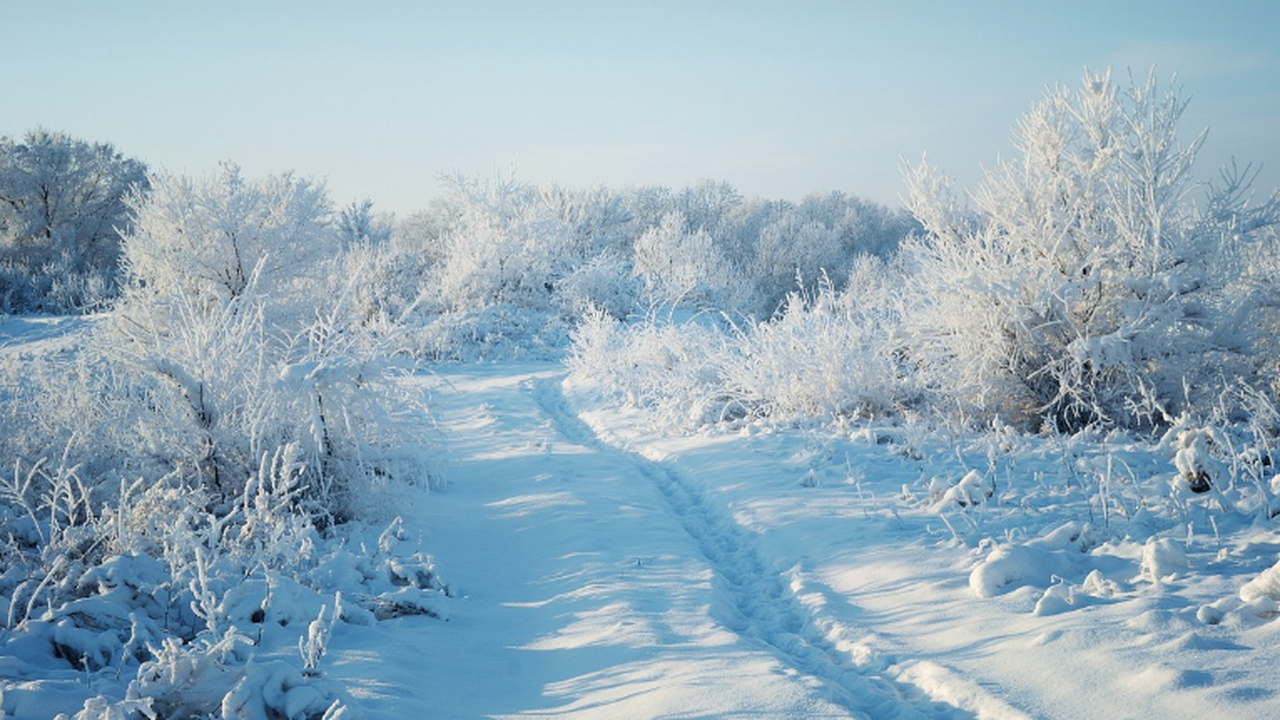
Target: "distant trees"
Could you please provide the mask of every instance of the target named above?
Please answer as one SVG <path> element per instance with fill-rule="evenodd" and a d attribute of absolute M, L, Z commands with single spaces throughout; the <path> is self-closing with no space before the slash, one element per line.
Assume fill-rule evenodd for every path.
<path fill-rule="evenodd" d="M 126 199 L 131 192 L 145 194 L 147 186 L 146 168 L 140 161 L 123 157 L 110 144 L 85 142 L 60 133 L 40 129 L 27 133 L 21 141 L 0 136 L 0 312 L 65 312 L 89 310 L 113 296 L 117 288 L 117 268 L 120 246 L 117 230 L 128 225 Z"/>
<path fill-rule="evenodd" d="M 677 191 L 662 187 L 573 190 L 554 185 L 536 186 L 508 178 L 482 179 L 451 177 L 448 194 L 427 211 L 411 215 L 397 225 L 384 249 L 369 258 L 375 272 L 366 303 L 416 327 L 426 355 L 433 357 L 474 357 L 502 345 L 509 351 L 558 355 L 583 310 L 592 306 L 620 319 L 661 307 L 723 310 L 736 317 L 766 318 L 778 311 L 801 279 L 808 284 L 824 273 L 841 288 L 858 255 L 892 253 L 903 237 L 918 227 L 910 215 L 839 193 L 812 196 L 797 203 L 742 198 L 728 183 L 702 182 Z M 406 283 L 416 280 L 416 288 L 406 293 Z"/>
<path fill-rule="evenodd" d="M 702 182 L 674 193 L 664 188 L 646 188 L 628 193 L 625 200 L 633 212 L 633 263 L 635 274 L 643 280 L 651 301 L 724 309 L 736 315 L 765 319 L 781 309 L 789 293 L 825 274 L 840 288 L 859 255 L 887 256 L 896 250 L 902 239 L 919 227 L 909 214 L 838 192 L 809 195 L 798 203 L 743 198 L 725 183 Z"/>

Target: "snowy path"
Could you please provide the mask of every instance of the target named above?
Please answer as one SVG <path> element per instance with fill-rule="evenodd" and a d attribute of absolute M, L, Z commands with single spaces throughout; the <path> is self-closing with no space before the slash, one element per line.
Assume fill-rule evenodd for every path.
<path fill-rule="evenodd" d="M 899 498 L 907 484 L 917 485 L 925 466 L 871 441 L 844 442 L 835 450 L 828 435 L 763 431 L 678 437 L 655 436 L 634 414 L 595 405 L 599 398 L 564 387 L 561 367 L 496 365 L 449 368 L 436 381 L 432 403 L 449 457 L 446 491 L 398 499 L 394 510 L 433 556 L 455 593 L 449 621 L 412 618 L 337 630 L 325 673 L 351 687 L 369 717 L 841 718 L 979 720 L 1275 717 L 1280 710 L 1274 667 L 1280 623 L 1196 623 L 1197 605 L 1235 589 L 1206 587 L 1193 573 L 1159 593 L 1140 580 L 1137 558 L 1112 557 L 1107 575 L 1117 579 L 1119 595 L 1059 614 L 1037 616 L 1031 612 L 1046 585 L 1033 583 L 993 598 L 976 597 L 968 581 L 977 550 L 953 543 L 952 527 L 936 512 Z M 951 523 L 982 522 L 982 517 L 953 516 Z"/>
<path fill-rule="evenodd" d="M 539 404 L 555 421 L 562 434 L 606 456 L 612 455 L 632 464 L 656 489 L 717 575 L 719 589 L 723 596 L 718 621 L 735 633 L 760 641 L 789 667 L 838 688 L 837 699 L 844 707 L 877 718 L 912 717 L 960 718 L 973 716 L 953 707 L 926 699 L 917 688 L 897 683 L 872 670 L 858 667 L 852 650 L 839 650 L 819 627 L 820 619 L 798 601 L 786 576 L 765 566 L 747 533 L 703 496 L 700 489 L 666 464 L 622 451 L 601 441 L 568 407 L 557 381 L 543 379 L 536 385 Z"/>
<path fill-rule="evenodd" d="M 827 640 L 807 608 L 793 595 L 786 577 L 766 567 L 753 548 L 751 537 L 701 498 L 697 490 L 664 465 L 604 445 L 567 407 L 559 389 L 560 370 L 535 368 L 525 372 L 472 370 L 449 375 L 450 388 L 437 391 L 434 405 L 451 457 L 449 490 L 402 509 L 457 592 L 448 622 L 408 618 L 371 630 L 339 632 L 333 643 L 330 674 L 351 684 L 371 717 L 410 717 L 428 711 L 440 717 L 783 717 L 966 718 L 974 715 L 925 698 L 917 689 L 882 676 Z"/>

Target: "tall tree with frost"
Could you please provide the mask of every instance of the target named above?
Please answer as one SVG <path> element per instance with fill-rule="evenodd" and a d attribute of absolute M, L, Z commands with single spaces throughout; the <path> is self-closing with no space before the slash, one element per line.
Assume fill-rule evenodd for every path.
<path fill-rule="evenodd" d="M 1081 90 L 1053 89 L 1015 126 L 1016 160 L 998 162 L 972 196 L 972 209 L 957 200 L 947 181 L 924 164 L 906 169 L 910 207 L 926 232 L 906 246 L 916 302 L 904 319 L 906 349 L 927 373 L 938 392 L 954 401 L 962 412 L 982 416 L 1000 415 L 1030 424 L 1044 419 L 1061 431 L 1092 424 L 1157 425 L 1186 407 L 1185 383 L 1221 374 L 1232 357 L 1249 353 L 1246 341 L 1223 326 L 1249 309 L 1231 304 L 1259 302 L 1232 291 L 1232 277 L 1221 266 L 1258 232 L 1280 221 L 1280 200 L 1251 206 L 1248 173 L 1226 172 L 1223 186 L 1212 186 L 1204 207 L 1196 205 L 1192 166 L 1206 133 L 1181 141 L 1177 125 L 1187 104 L 1178 89 L 1160 89 L 1153 74 L 1120 90 L 1108 74 L 1086 74 Z"/>

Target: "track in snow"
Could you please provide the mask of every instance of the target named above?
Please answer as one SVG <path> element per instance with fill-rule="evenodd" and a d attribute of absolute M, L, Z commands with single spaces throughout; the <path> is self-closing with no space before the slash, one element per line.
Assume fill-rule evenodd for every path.
<path fill-rule="evenodd" d="M 570 441 L 625 462 L 653 483 L 663 500 L 708 561 L 720 582 L 716 584 L 724 596 L 718 619 L 728 630 L 766 645 L 786 665 L 806 675 L 822 680 L 834 692 L 831 699 L 852 711 L 874 718 L 930 718 L 958 720 L 975 716 L 952 705 L 931 700 L 916 687 L 889 679 L 872 668 L 858 667 L 852 657 L 836 648 L 816 625 L 810 612 L 796 599 L 784 578 L 766 568 L 746 531 L 708 502 L 697 486 L 666 465 L 616 447 L 602 439 L 572 411 L 560 388 L 561 377 L 533 380 L 528 387 L 541 410 L 552 420 L 560 434 Z"/>

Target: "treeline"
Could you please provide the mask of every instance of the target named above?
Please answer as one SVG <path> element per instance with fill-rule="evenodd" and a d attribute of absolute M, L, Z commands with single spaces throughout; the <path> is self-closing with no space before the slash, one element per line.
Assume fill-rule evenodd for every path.
<path fill-rule="evenodd" d="M 887 254 L 917 225 L 908 214 L 838 192 L 810 196 L 797 203 L 744 197 L 726 183 L 706 182 L 678 190 L 662 187 L 578 190 L 522 183 L 510 178 L 480 179 L 457 176 L 448 179 L 446 195 L 401 220 L 376 212 L 368 200 L 335 212 L 326 196 L 314 219 L 351 244 L 363 241 L 383 276 L 367 293 L 371 311 L 394 313 L 413 308 L 422 324 L 432 315 L 479 312 L 498 307 L 545 310 L 598 304 L 621 316 L 652 305 L 716 306 L 747 316 L 768 317 L 800 277 L 813 278 L 824 269 L 847 267 L 856 254 Z M 125 158 L 109 144 L 85 142 L 60 133 L 36 129 L 20 141 L 0 137 L 0 312 L 60 314 L 106 309 L 121 291 L 121 238 L 132 233 L 138 209 L 146 205 L 156 179 L 140 161 Z M 201 205 L 178 207 L 170 196 L 156 201 L 174 212 L 202 213 Z M 158 173 L 169 185 L 198 182 Z M 198 247 L 169 251 L 193 253 L 192 263 L 200 264 Z M 281 248 L 274 260 L 282 263 L 293 249 Z M 413 282 L 413 276 L 431 277 L 429 282 Z M 448 355 L 442 344 L 433 351 Z"/>

